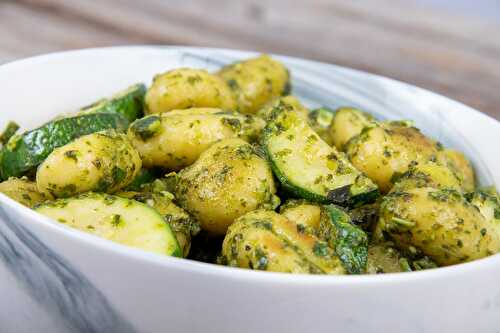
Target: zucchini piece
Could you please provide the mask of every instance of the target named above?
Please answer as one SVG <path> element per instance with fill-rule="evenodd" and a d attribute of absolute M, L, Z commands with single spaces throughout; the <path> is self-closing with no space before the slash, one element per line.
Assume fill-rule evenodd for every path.
<path fill-rule="evenodd" d="M 146 92 L 146 86 L 141 83 L 129 87 L 126 89 L 115 94 L 108 99 L 108 98 L 101 99 L 79 110 L 81 114 L 103 112 L 119 113 L 126 117 L 130 123 L 143 116 L 144 104 L 144 100 Z"/>
<path fill-rule="evenodd" d="M 352 166 L 345 156 L 322 140 L 314 130 L 291 109 L 283 107 L 279 104 L 272 112 L 270 120 L 263 131 L 262 144 L 274 172 L 281 183 L 283 188 L 293 196 L 321 203 L 333 203 L 345 206 L 354 206 L 373 201 L 378 195 L 378 189 L 374 182 Z"/>
<path fill-rule="evenodd" d="M 94 113 L 90 114 L 82 114 L 71 117 L 54 120 L 40 127 L 22 134 L 11 137 L 9 141 L 2 149 L 0 156 L 0 178 L 5 179 L 12 177 L 20 177 L 38 166 L 56 148 L 66 144 L 81 136 L 107 129 L 113 128 L 119 131 L 125 131 L 128 126 L 129 122 L 123 115 L 116 113 Z"/>
<path fill-rule="evenodd" d="M 368 236 L 364 231 L 352 224 L 349 215 L 340 208 L 333 205 L 324 206 L 326 210 L 328 218 L 323 218 L 320 222 L 319 233 L 320 237 L 327 241 L 329 245 L 333 248 L 340 259 L 344 267 L 349 274 L 360 274 L 366 271 L 368 252 Z"/>
<path fill-rule="evenodd" d="M 140 202 L 111 195 L 95 193 L 87 193 L 76 197 L 65 199 L 60 199 L 37 206 L 35 210 L 40 213 L 68 226 L 121 244 L 137 248 L 154 253 L 181 257 L 182 253 L 176 238 L 169 225 L 157 211 L 147 205 Z"/>

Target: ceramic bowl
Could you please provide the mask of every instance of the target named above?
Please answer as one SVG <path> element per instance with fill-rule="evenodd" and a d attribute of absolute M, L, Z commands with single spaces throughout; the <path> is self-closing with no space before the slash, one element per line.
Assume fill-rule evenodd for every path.
<path fill-rule="evenodd" d="M 491 332 L 498 329 L 500 322 L 500 256 L 496 255 L 470 263 L 420 272 L 365 276 L 313 276 L 260 272 L 219 266 L 151 254 L 116 244 L 69 228 L 51 221 L 0 194 L 0 332 L 341 332 Z M 219 49 L 141 46 L 93 49 L 45 55 L 0 66 L 0 126 L 12 119 L 18 121 L 25 128 L 31 128 L 58 114 L 67 112 L 140 81 L 150 83 L 155 73 L 182 66 L 216 69 L 225 64 L 255 55 L 255 53 Z M 481 184 L 500 186 L 500 123 L 462 104 L 413 86 L 385 78 L 337 66 L 294 58 L 277 56 L 291 70 L 294 93 L 312 107 L 321 105 L 333 108 L 346 105 L 362 108 L 381 118 L 414 120 L 417 127 L 446 145 L 463 151 L 471 158 Z"/>

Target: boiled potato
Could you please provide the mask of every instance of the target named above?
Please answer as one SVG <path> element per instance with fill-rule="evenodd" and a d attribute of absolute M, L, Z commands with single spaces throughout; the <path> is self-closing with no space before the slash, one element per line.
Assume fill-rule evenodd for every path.
<path fill-rule="evenodd" d="M 249 141 L 256 141 L 265 122 L 258 117 L 214 109 L 203 108 L 199 109 L 178 110 L 156 115 L 151 115 L 135 121 L 128 130 L 128 136 L 140 154 L 145 168 L 160 167 L 170 170 L 179 170 L 195 162 L 202 152 L 218 140 L 237 137 Z"/>
<path fill-rule="evenodd" d="M 355 167 L 366 174 L 370 178 L 378 184 L 381 193 L 387 193 L 393 185 L 393 177 L 408 171 L 410 166 L 431 161 L 436 160 L 439 152 L 439 147 L 436 142 L 426 137 L 416 128 L 395 123 L 393 124 L 382 124 L 369 128 L 367 128 L 349 142 L 346 148 L 347 155 Z"/>
<path fill-rule="evenodd" d="M 43 194 L 39 192 L 37 188 L 36 183 L 31 181 L 26 178 L 16 178 L 12 177 L 7 180 L 0 183 L 0 193 L 2 193 L 14 200 L 30 208 L 47 200 L 48 198 Z"/>
<path fill-rule="evenodd" d="M 461 152 L 451 149 L 445 149 L 442 154 L 449 167 L 460 177 L 464 191 L 468 192 L 472 192 L 475 188 L 475 174 L 473 169 L 470 163 L 466 157 Z"/>
<path fill-rule="evenodd" d="M 261 55 L 261 56 L 229 65 L 222 68 L 217 74 L 225 80 L 235 95 L 239 111 L 243 113 L 255 113 L 260 110 L 263 106 L 279 96 L 288 94 L 290 89 L 290 80 L 289 73 L 285 66 L 276 60 L 267 55 Z"/>
<path fill-rule="evenodd" d="M 260 117 L 268 121 L 271 116 L 273 109 L 279 107 L 286 108 L 295 112 L 299 115 L 299 117 L 305 121 L 309 121 L 308 120 L 309 111 L 295 96 L 290 95 L 278 98 L 258 111 L 257 114 Z"/>
<path fill-rule="evenodd" d="M 83 136 L 64 146 L 55 149 L 39 167 L 36 174 L 37 187 L 40 192 L 57 197 L 68 197 L 80 193 L 90 191 L 112 193 L 117 191 L 131 183 L 141 169 L 141 160 L 139 155 L 125 135 L 109 130 Z"/>
<path fill-rule="evenodd" d="M 230 226 L 223 242 L 222 253 L 224 259 L 229 266 L 279 272 L 318 274 L 344 274 L 345 272 L 339 259 L 326 242 L 322 241 L 315 236 L 306 232 L 300 231 L 296 224 L 285 217 L 269 210 L 255 210 L 240 217 Z"/>
<path fill-rule="evenodd" d="M 259 156 L 251 145 L 239 138 L 223 140 L 213 145 L 202 154 L 194 164 L 182 170 L 179 174 L 179 178 L 176 190 L 176 196 L 178 203 L 199 221 L 203 229 L 213 234 L 224 234 L 231 223 L 241 215 L 258 208 L 267 208 L 274 209 L 279 203 L 279 199 L 275 194 L 276 190 L 271 170 L 265 159 Z"/>
<path fill-rule="evenodd" d="M 447 188 L 456 190 L 460 192 L 463 190 L 463 184 L 460 178 L 449 168 L 440 164 L 431 162 L 420 164 L 410 167 L 410 169 L 399 178 L 393 180 L 396 182 L 393 190 L 399 190 L 417 187 Z"/>
<path fill-rule="evenodd" d="M 280 214 L 282 215 L 291 221 L 299 225 L 303 225 L 305 227 L 311 228 L 311 230 L 316 230 L 319 228 L 321 216 L 321 206 L 316 204 L 310 203 L 304 200 L 290 200 L 280 207 Z"/>
<path fill-rule="evenodd" d="M 196 107 L 209 107 L 233 110 L 236 108 L 236 102 L 228 85 L 220 77 L 209 73 L 205 70 L 185 68 L 178 68 L 156 76 L 155 77 L 151 86 L 148 90 L 145 97 L 146 109 L 146 113 L 150 114 L 164 112 L 177 109 L 186 109 Z"/>
<path fill-rule="evenodd" d="M 500 236 L 491 225 L 481 214 L 478 209 L 471 204 L 457 191 L 449 189 L 439 189 L 428 187 L 422 187 L 401 191 L 395 191 L 388 194 L 383 200 L 380 210 L 380 218 L 377 229 L 388 234 L 398 247 L 402 249 L 421 253 L 430 257 L 439 265 L 450 265 L 481 258 L 497 252 L 500 248 Z"/>
<path fill-rule="evenodd" d="M 137 192 L 129 191 L 116 193 L 117 196 L 123 197 L 145 203 L 153 208 L 164 218 L 165 222 L 169 224 L 178 242 L 184 258 L 187 257 L 191 247 L 191 238 L 200 232 L 200 227 L 196 220 L 185 211 L 172 202 L 173 197 L 174 196 L 167 192 L 150 193 L 152 192 Z"/>
<path fill-rule="evenodd" d="M 347 142 L 352 138 L 361 133 L 364 128 L 375 123 L 372 116 L 360 110 L 353 108 L 348 108 L 344 107 L 336 110 L 330 125 L 328 132 L 332 142 L 338 150 L 343 151 Z"/>

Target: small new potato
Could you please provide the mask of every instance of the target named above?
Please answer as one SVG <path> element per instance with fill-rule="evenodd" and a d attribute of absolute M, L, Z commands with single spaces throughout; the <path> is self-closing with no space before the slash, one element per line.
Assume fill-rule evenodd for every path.
<path fill-rule="evenodd" d="M 445 149 L 442 154 L 449 167 L 461 178 L 462 186 L 465 192 L 470 192 L 474 191 L 475 187 L 475 175 L 474 170 L 471 165 L 469 161 L 464 154 L 458 151 L 451 149 Z"/>
<path fill-rule="evenodd" d="M 217 76 L 209 73 L 205 70 L 185 68 L 179 68 L 167 72 L 154 77 L 152 85 L 148 90 L 145 97 L 146 111 L 147 114 L 159 113 L 177 109 L 186 109 L 196 107 L 208 107 L 235 110 L 236 106 L 236 102 L 231 90 L 224 80 Z"/>
<path fill-rule="evenodd" d="M 460 192 L 463 192 L 463 184 L 460 178 L 448 167 L 432 162 L 429 162 L 417 165 L 410 167 L 410 169 L 399 178 L 395 180 L 395 184 L 392 191 L 420 187 L 430 187 L 442 189 L 444 188 L 453 189 Z"/>
<path fill-rule="evenodd" d="M 139 154 L 125 135 L 111 130 L 98 132 L 80 137 L 72 142 L 54 150 L 39 167 L 36 174 L 36 181 L 38 189 L 42 193 L 56 197 L 69 197 L 76 194 L 90 191 L 112 193 L 125 187 L 132 182 L 141 169 L 141 160 Z"/>
<path fill-rule="evenodd" d="M 310 203 L 304 200 L 290 200 L 280 207 L 280 214 L 299 225 L 310 228 L 314 231 L 318 229 L 320 224 L 321 214 L 321 208 L 318 204 Z"/>
<path fill-rule="evenodd" d="M 362 130 L 367 126 L 375 124 L 373 117 L 367 113 L 354 108 L 343 107 L 336 110 L 330 125 L 328 133 L 332 142 L 339 151 L 344 151 L 345 145 L 350 139 L 361 133 Z"/>
<path fill-rule="evenodd" d="M 439 152 L 439 146 L 437 143 L 423 135 L 417 128 L 407 126 L 397 123 L 389 123 L 367 128 L 349 142 L 346 148 L 346 152 L 352 164 L 359 170 L 363 172 L 370 178 L 377 183 L 381 192 L 386 193 L 390 190 L 393 185 L 393 176 L 407 172 L 410 166 L 436 160 Z"/>
<path fill-rule="evenodd" d="M 0 193 L 2 193 L 14 200 L 26 206 L 31 208 L 36 205 L 42 203 L 48 199 L 45 195 L 39 192 L 37 188 L 36 183 L 31 181 L 26 178 L 16 178 L 12 177 L 0 183 Z"/>
<path fill-rule="evenodd" d="M 180 206 L 193 215 L 200 223 L 202 228 L 210 233 L 220 235 L 224 234 L 231 223 L 240 216 L 250 211 L 260 208 L 274 209 L 279 203 L 279 198 L 275 195 L 276 190 L 271 170 L 265 159 L 259 156 L 251 145 L 239 138 L 223 140 L 213 145 L 202 154 L 194 164 L 180 171 L 176 191 L 176 197 Z"/>
<path fill-rule="evenodd" d="M 309 111 L 298 99 L 297 97 L 290 95 L 281 97 L 273 101 L 261 109 L 257 112 L 257 116 L 261 117 L 262 119 L 269 120 L 269 119 L 274 108 L 279 107 L 285 108 L 292 111 L 296 112 L 299 116 L 299 117 L 305 121 L 308 121 Z"/>
<path fill-rule="evenodd" d="M 261 56 L 229 65 L 222 68 L 217 74 L 226 81 L 233 92 L 237 102 L 239 112 L 246 113 L 255 113 L 272 100 L 280 96 L 289 94 L 290 88 L 290 78 L 289 73 L 285 66 L 276 60 L 267 55 L 261 55 Z"/>
<path fill-rule="evenodd" d="M 440 265 L 450 265 L 477 259 L 496 253 L 500 248 L 500 236 L 491 225 L 481 214 L 478 209 L 471 204 L 457 191 L 449 189 L 439 189 L 428 187 L 423 187 L 400 191 L 393 191 L 384 198 L 380 210 L 380 218 L 376 233 L 386 232 L 394 242 L 396 246 L 404 250 L 416 251 L 428 256 Z"/>
<path fill-rule="evenodd" d="M 264 124 L 263 120 L 254 116 L 225 111 L 213 108 L 194 108 L 185 110 L 176 110 L 169 112 L 145 117 L 136 121 L 129 127 L 128 136 L 134 146 L 138 151 L 146 168 L 159 167 L 170 170 L 179 170 L 195 162 L 202 152 L 218 140 L 237 137 L 249 141 L 256 141 Z"/>
<path fill-rule="evenodd" d="M 257 210 L 248 213 L 236 220 L 229 228 L 224 240 L 222 248 L 222 254 L 225 262 L 230 266 L 277 272 L 312 274 L 344 274 L 345 272 L 337 255 L 326 243 L 315 236 L 298 228 L 296 223 L 273 211 L 267 210 Z"/>

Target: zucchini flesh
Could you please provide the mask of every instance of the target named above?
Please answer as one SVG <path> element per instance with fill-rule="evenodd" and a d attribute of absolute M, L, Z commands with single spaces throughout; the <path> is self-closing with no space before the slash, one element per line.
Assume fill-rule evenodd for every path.
<path fill-rule="evenodd" d="M 144 99 L 146 91 L 146 86 L 143 84 L 135 84 L 122 91 L 119 92 L 109 98 L 101 99 L 79 110 L 81 114 L 89 113 L 102 112 L 119 113 L 126 117 L 130 123 L 143 116 L 144 104 Z"/>
<path fill-rule="evenodd" d="M 176 238 L 168 224 L 158 212 L 147 205 L 134 200 L 119 197 L 105 194 L 93 193 L 88 193 L 74 198 L 61 199 L 43 204 L 35 207 L 36 211 L 70 227 L 125 245 L 141 249 L 149 252 L 180 257 L 182 254 Z"/>
<path fill-rule="evenodd" d="M 93 113 L 89 114 L 79 114 L 72 117 L 56 119 L 38 128 L 24 133 L 20 135 L 14 135 L 2 149 L 0 153 L 0 178 L 7 179 L 10 177 L 20 177 L 33 169 L 43 162 L 48 155 L 56 148 L 66 144 L 81 136 L 107 129 L 115 129 L 119 131 L 124 131 L 128 126 L 129 122 L 123 115 L 116 113 Z"/>
<path fill-rule="evenodd" d="M 378 189 L 375 183 L 355 168 L 347 159 L 344 154 L 340 153 L 321 139 L 317 133 L 303 120 L 295 113 L 286 108 L 278 106 L 272 111 L 270 119 L 263 132 L 262 144 L 270 162 L 273 170 L 285 190 L 294 196 L 321 203 L 333 203 L 344 206 L 357 206 L 374 200 L 379 194 Z"/>
<path fill-rule="evenodd" d="M 330 247 L 334 248 L 344 267 L 349 274 L 361 274 L 366 271 L 368 252 L 368 236 L 364 231 L 352 224 L 349 215 L 340 208 L 333 205 L 325 206 L 327 214 L 327 218 L 321 219 L 320 223 L 319 232 L 320 236 L 328 242 Z"/>

